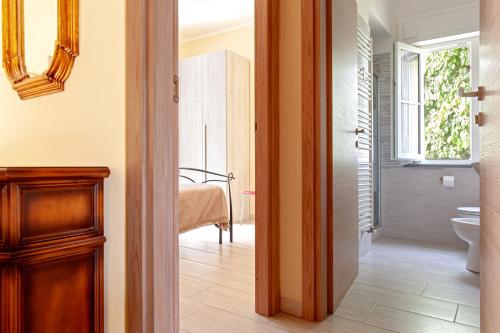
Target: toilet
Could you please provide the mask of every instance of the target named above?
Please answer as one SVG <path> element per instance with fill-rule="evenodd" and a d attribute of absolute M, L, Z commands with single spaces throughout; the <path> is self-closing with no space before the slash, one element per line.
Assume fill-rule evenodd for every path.
<path fill-rule="evenodd" d="M 469 244 L 469 248 L 467 258 L 466 268 L 470 271 L 477 273 L 480 271 L 480 211 L 479 207 L 460 207 L 458 210 L 459 217 L 451 219 L 451 222 L 456 233 L 460 238 Z"/>

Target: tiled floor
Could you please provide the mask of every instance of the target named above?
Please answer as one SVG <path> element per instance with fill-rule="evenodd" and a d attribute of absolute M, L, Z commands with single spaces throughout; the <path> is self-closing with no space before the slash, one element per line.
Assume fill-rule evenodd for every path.
<path fill-rule="evenodd" d="M 217 244 L 217 231 L 210 227 L 181 235 L 180 262 L 180 305 L 181 333 L 290 332 L 378 333 L 389 332 L 416 333 L 446 333 L 479 332 L 479 276 L 464 270 L 465 249 L 434 245 L 419 242 L 382 238 L 374 243 L 372 252 L 360 261 L 360 274 L 355 284 L 335 314 L 322 323 L 309 323 L 284 314 L 270 319 L 254 314 L 254 255 L 253 246 L 254 228 L 251 224 L 235 225 L 235 243 L 229 246 L 226 240 L 222 247 Z"/>

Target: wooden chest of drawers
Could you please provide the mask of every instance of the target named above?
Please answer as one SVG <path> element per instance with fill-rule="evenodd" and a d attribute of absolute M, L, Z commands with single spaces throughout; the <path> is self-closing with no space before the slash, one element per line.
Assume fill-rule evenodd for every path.
<path fill-rule="evenodd" d="M 109 168 L 0 168 L 0 333 L 71 333 L 104 332 L 103 323 L 104 254 L 103 249 L 105 241 L 104 232 L 103 191 L 104 178 L 109 176 Z"/>

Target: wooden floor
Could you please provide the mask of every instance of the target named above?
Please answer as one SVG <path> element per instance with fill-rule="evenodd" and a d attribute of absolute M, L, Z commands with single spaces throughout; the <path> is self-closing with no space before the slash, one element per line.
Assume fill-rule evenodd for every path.
<path fill-rule="evenodd" d="M 460 333 L 479 332 L 479 276 L 464 269 L 465 249 L 459 248 L 385 238 L 375 241 L 372 252 L 361 260 L 359 278 L 335 314 L 322 323 L 309 323 L 283 314 L 269 319 L 254 314 L 254 256 L 253 245 L 254 229 L 252 224 L 235 225 L 235 244 L 229 245 L 227 241 L 221 247 L 217 243 L 218 232 L 212 227 L 200 229 L 180 236 L 180 297 L 181 333 L 292 332 L 378 333 L 389 332 L 416 333 Z"/>

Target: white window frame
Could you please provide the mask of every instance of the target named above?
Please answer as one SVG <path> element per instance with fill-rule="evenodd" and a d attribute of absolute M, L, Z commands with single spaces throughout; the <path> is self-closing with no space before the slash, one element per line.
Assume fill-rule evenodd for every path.
<path fill-rule="evenodd" d="M 423 133 L 424 120 L 425 92 L 423 79 L 425 67 L 425 54 L 437 50 L 458 47 L 467 43 L 470 47 L 471 53 L 471 90 L 477 90 L 479 85 L 479 36 L 457 39 L 439 43 L 426 45 L 420 48 L 402 43 L 396 43 L 395 49 L 396 59 L 395 57 L 396 71 L 396 83 L 395 87 L 396 91 L 395 120 L 395 158 L 399 160 L 413 161 L 415 163 L 430 165 L 469 165 L 480 160 L 480 142 L 479 127 L 474 123 L 475 116 L 479 113 L 480 104 L 477 99 L 471 99 L 471 112 L 470 116 L 471 132 L 471 158 L 467 160 L 429 160 L 425 159 L 425 137 Z M 420 90 L 420 122 L 419 126 L 420 132 L 420 150 L 418 155 L 413 155 L 401 154 L 399 151 L 398 142 L 401 138 L 399 118 L 401 103 L 401 90 L 398 84 L 401 76 L 400 59 L 400 48 L 421 54 L 420 65 L 420 83 L 421 81 Z"/>
<path fill-rule="evenodd" d="M 403 102 L 401 94 L 401 86 L 400 81 L 402 76 L 401 69 L 401 51 L 405 50 L 419 54 L 419 90 L 418 111 L 420 116 L 419 131 L 419 137 L 422 137 L 422 122 L 424 102 L 423 97 L 423 55 L 424 49 L 400 42 L 396 42 L 395 47 L 395 60 L 396 68 L 395 75 L 396 73 L 395 86 L 396 91 L 395 120 L 395 158 L 399 160 L 404 160 L 413 161 L 422 159 L 422 150 L 423 148 L 421 140 L 419 143 L 418 152 L 415 154 L 402 153 L 399 142 L 402 142 L 401 121 L 401 105 Z"/>

